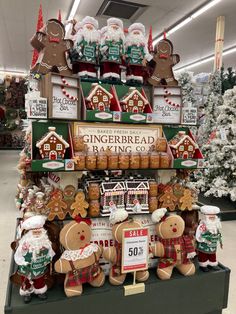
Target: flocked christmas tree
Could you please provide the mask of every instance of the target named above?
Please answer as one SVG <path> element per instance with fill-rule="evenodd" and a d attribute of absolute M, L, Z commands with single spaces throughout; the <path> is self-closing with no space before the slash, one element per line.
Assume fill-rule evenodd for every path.
<path fill-rule="evenodd" d="M 200 147 L 201 147 L 205 157 L 208 158 L 208 143 L 214 138 L 215 134 L 216 125 L 216 121 L 218 114 L 218 108 L 223 104 L 222 91 L 222 83 L 220 71 L 216 71 L 211 77 L 210 79 L 209 86 L 209 90 L 206 103 L 204 105 L 204 122 L 199 129 L 198 136 L 198 143 Z"/>
<path fill-rule="evenodd" d="M 191 73 L 186 71 L 184 72 L 183 72 L 178 76 L 178 80 L 180 87 L 181 85 L 182 93 L 182 98 L 183 106 L 186 107 L 194 107 L 196 104 L 196 97 L 194 92 L 194 88 L 193 77 Z"/>
<path fill-rule="evenodd" d="M 226 91 L 223 97 L 223 104 L 217 108 L 217 117 L 215 120 L 215 136 L 203 147 L 205 151 L 205 155 L 207 155 L 208 165 L 207 169 L 202 177 L 198 182 L 198 187 L 205 192 L 205 196 L 213 195 L 214 197 L 230 196 L 231 200 L 236 201 L 236 87 Z"/>

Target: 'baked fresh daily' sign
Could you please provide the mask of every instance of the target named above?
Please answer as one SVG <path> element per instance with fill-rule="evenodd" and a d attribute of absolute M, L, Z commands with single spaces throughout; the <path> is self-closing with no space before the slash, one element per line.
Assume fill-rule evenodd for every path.
<path fill-rule="evenodd" d="M 116 124 L 109 124 L 91 123 L 78 123 L 74 122 L 74 136 L 83 136 L 84 141 L 87 145 L 89 151 L 97 152 L 101 151 L 110 150 L 119 153 L 126 152 L 124 153 L 137 152 L 139 153 L 152 150 L 156 143 L 157 138 L 162 136 L 162 130 L 161 126 L 132 126 Z"/>

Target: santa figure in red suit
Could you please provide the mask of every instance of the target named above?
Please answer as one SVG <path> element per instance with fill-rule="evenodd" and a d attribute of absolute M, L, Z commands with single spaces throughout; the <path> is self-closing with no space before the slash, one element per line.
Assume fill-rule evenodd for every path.
<path fill-rule="evenodd" d="M 146 60 L 149 61 L 152 59 L 152 55 L 148 53 L 147 42 L 145 36 L 145 28 L 143 24 L 139 23 L 133 23 L 128 29 L 128 34 L 125 41 L 125 51 L 127 67 L 127 74 L 126 76 L 127 82 L 134 82 L 143 83 L 144 67 Z"/>
<path fill-rule="evenodd" d="M 103 71 L 102 79 L 111 79 L 120 80 L 121 70 L 122 61 L 124 56 L 124 42 L 125 38 L 123 28 L 123 22 L 119 19 L 115 18 L 111 18 L 107 20 L 107 27 L 106 34 L 104 38 L 103 42 L 100 47 L 101 60 L 102 64 Z"/>

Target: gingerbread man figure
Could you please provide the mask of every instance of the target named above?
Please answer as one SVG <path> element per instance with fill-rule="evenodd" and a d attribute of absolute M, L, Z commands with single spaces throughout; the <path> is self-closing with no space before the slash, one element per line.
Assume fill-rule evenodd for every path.
<path fill-rule="evenodd" d="M 63 75 L 70 75 L 73 73 L 69 68 L 67 63 L 66 52 L 73 47 L 73 41 L 68 39 L 64 40 L 65 34 L 65 29 L 63 24 L 59 20 L 55 19 L 49 19 L 43 29 L 35 34 L 31 40 L 31 45 L 39 52 L 39 56 L 37 61 L 35 65 L 31 68 L 31 72 L 36 72 L 41 74 L 45 74 L 49 72 L 58 72 Z"/>
<path fill-rule="evenodd" d="M 71 205 L 73 204 L 76 191 L 75 187 L 72 185 L 69 185 L 65 186 L 65 187 L 63 191 L 63 200 L 67 205 L 67 213 L 71 214 L 70 215 L 70 217 L 73 213 L 73 210 L 71 210 Z"/>
<path fill-rule="evenodd" d="M 175 209 L 177 200 L 178 200 L 173 193 L 173 189 L 170 186 L 166 188 L 163 195 L 160 197 L 159 202 L 161 202 L 161 207 L 163 207 L 169 209 L 170 211 L 174 211 Z"/>
<path fill-rule="evenodd" d="M 173 46 L 171 41 L 165 38 L 159 42 L 155 48 L 155 53 L 152 60 L 155 64 L 152 76 L 148 79 L 148 81 L 151 85 L 155 86 L 164 85 L 174 86 L 178 85 L 178 81 L 175 78 L 173 72 L 173 66 L 177 64 L 180 60 L 180 59 L 179 55 L 175 54 L 173 54 Z"/>
<path fill-rule="evenodd" d="M 189 209 L 187 210 L 192 210 L 193 199 L 191 190 L 187 189 L 184 190 L 184 194 L 180 199 L 180 204 L 181 202 L 180 209 L 182 210 Z"/>
<path fill-rule="evenodd" d="M 73 210 L 73 213 L 70 213 L 71 217 L 74 218 L 79 215 L 83 218 L 85 218 L 87 215 L 87 210 L 86 210 L 89 206 L 88 202 L 86 202 L 84 193 L 82 191 L 78 191 L 75 197 L 75 202 L 70 206 L 71 210 Z"/>
<path fill-rule="evenodd" d="M 62 191 L 58 190 L 56 190 L 52 195 L 52 199 L 46 206 L 50 211 L 48 215 L 48 220 L 51 221 L 57 216 L 60 220 L 63 220 L 65 218 L 66 214 L 67 204 L 61 199 L 63 199 L 63 195 Z"/>

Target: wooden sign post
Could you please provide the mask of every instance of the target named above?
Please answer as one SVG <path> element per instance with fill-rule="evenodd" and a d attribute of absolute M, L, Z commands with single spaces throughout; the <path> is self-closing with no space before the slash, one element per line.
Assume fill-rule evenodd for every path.
<path fill-rule="evenodd" d="M 148 228 L 137 228 L 133 229 L 123 229 L 122 252 L 122 261 L 121 272 L 124 273 L 133 272 L 134 275 L 133 280 L 133 284 L 131 285 L 124 286 L 124 292 L 125 296 L 141 293 L 145 293 L 145 287 L 144 283 L 140 283 L 136 284 L 136 272 L 139 271 L 148 269 L 148 264 L 149 242 L 149 237 Z"/>
<path fill-rule="evenodd" d="M 225 17 L 223 16 L 219 16 L 217 19 L 216 31 L 215 50 L 214 69 L 214 71 L 219 70 L 222 66 L 222 57 L 224 41 L 224 37 L 225 21 Z"/>

